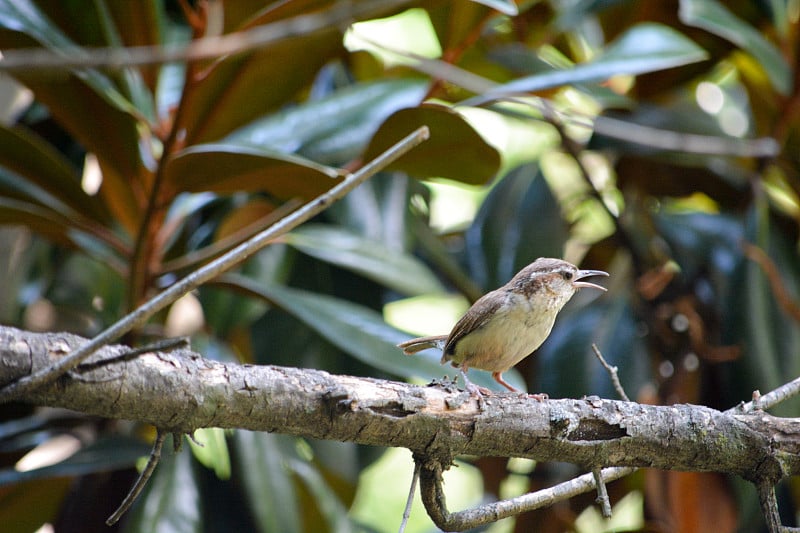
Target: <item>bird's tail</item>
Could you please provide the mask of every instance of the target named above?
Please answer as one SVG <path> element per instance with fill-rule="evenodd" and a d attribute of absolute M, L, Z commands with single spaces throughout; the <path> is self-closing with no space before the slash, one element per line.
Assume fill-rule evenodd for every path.
<path fill-rule="evenodd" d="M 423 350 L 430 348 L 434 348 L 443 349 L 448 337 L 447 335 L 437 335 L 433 336 L 421 337 L 408 340 L 397 345 L 406 355 L 412 355 Z"/>

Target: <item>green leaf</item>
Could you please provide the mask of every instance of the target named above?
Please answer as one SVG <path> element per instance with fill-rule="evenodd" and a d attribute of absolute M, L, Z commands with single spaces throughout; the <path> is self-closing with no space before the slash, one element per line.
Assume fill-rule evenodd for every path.
<path fill-rule="evenodd" d="M 66 158 L 43 140 L 31 132 L 19 127 L 9 128 L 0 126 L 0 165 L 14 171 L 18 175 L 15 180 L 18 188 L 20 179 L 26 179 L 37 187 L 45 191 L 77 213 L 90 217 L 97 221 L 107 220 L 107 213 L 96 197 L 89 196 L 82 190 L 79 176 Z M 52 202 L 47 202 L 49 206 L 55 208 Z"/>
<path fill-rule="evenodd" d="M 291 475 L 285 463 L 295 455 L 288 448 L 293 442 L 290 437 L 268 433 L 237 430 L 234 435 L 233 440 L 240 466 L 236 475 L 241 477 L 250 510 L 262 533 L 299 533 L 302 522 L 298 505 L 297 492 Z"/>
<path fill-rule="evenodd" d="M 200 428 L 195 431 L 194 439 L 188 439 L 193 454 L 197 460 L 207 468 L 213 469 L 218 478 L 224 480 L 230 479 L 231 471 L 231 464 L 227 444 L 225 438 L 225 431 L 220 428 Z M 195 440 L 201 444 L 197 444 Z"/>
<path fill-rule="evenodd" d="M 329 59 L 341 53 L 342 48 L 340 32 L 332 29 L 281 41 L 262 47 L 254 51 L 226 56 L 212 65 L 192 90 L 186 93 L 185 106 L 185 125 L 187 133 L 187 144 L 216 141 L 258 116 L 274 110 L 290 101 L 297 92 L 310 83 L 317 72 Z M 302 51 L 302 60 L 298 60 L 298 51 Z"/>
<path fill-rule="evenodd" d="M 406 295 L 416 295 L 444 291 L 443 286 L 427 267 L 419 260 L 399 250 L 390 250 L 381 243 L 338 227 L 312 224 L 303 226 L 284 237 L 284 241 L 303 252 L 318 259 L 346 268 Z"/>
<path fill-rule="evenodd" d="M 442 177 L 469 184 L 484 184 L 493 178 L 500 167 L 500 155 L 462 116 L 448 107 L 432 104 L 424 104 L 418 107 L 400 110 L 388 118 L 380 127 L 373 137 L 364 155 L 364 160 L 369 160 L 377 156 L 410 132 L 423 125 L 427 125 L 430 130 L 430 139 L 401 158 L 388 168 L 402 171 L 418 177 Z"/>
<path fill-rule="evenodd" d="M 698 27 L 729 41 L 751 54 L 764 69 L 776 90 L 783 95 L 788 95 L 792 91 L 793 83 L 793 71 L 778 49 L 763 36 L 758 30 L 734 15 L 723 5 L 715 0 L 681 0 L 679 14 L 681 21 L 688 26 Z"/>
<path fill-rule="evenodd" d="M 329 296 L 273 285 L 260 285 L 242 276 L 228 275 L 221 278 L 221 283 L 272 303 L 310 327 L 329 342 L 361 361 L 385 372 L 398 376 L 426 381 L 440 378 L 444 375 L 455 375 L 457 371 L 448 366 L 442 366 L 439 362 L 441 354 L 433 349 L 408 357 L 395 345 L 409 339 L 409 335 L 385 323 L 378 312 L 365 307 Z M 479 385 L 497 389 L 498 385 L 487 372 L 473 371 L 469 379 Z M 518 373 L 512 369 L 504 374 L 504 378 L 517 388 L 524 390 L 524 382 Z"/>
<path fill-rule="evenodd" d="M 480 96 L 463 102 L 464 105 L 473 105 L 512 94 L 534 92 L 565 85 L 602 81 L 616 75 L 635 75 L 677 67 L 701 61 L 707 58 L 706 52 L 682 34 L 669 27 L 654 23 L 643 23 L 631 28 L 621 35 L 601 54 L 594 60 L 563 70 L 555 70 L 521 78 L 494 88 Z"/>
<path fill-rule="evenodd" d="M 418 105 L 426 93 L 429 81 L 420 79 L 397 79 L 361 83 L 338 90 L 326 97 L 286 109 L 257 120 L 238 129 L 225 138 L 226 143 L 238 144 L 282 152 L 297 153 L 315 161 L 331 164 L 340 164 L 355 159 L 362 151 L 380 124 L 392 113 L 402 108 Z"/>
<path fill-rule="evenodd" d="M 282 154 L 227 144 L 196 145 L 181 151 L 168 160 L 165 176 L 178 190 L 190 192 L 211 191 L 221 193 L 231 193 L 239 191 L 264 191 L 280 199 L 302 198 L 310 199 L 328 190 L 340 181 L 340 172 L 333 168 L 320 165 L 297 156 Z"/>
<path fill-rule="evenodd" d="M 537 164 L 527 164 L 512 170 L 495 186 L 487 196 L 466 235 L 466 254 L 472 277 L 485 289 L 493 289 L 505 283 L 522 268 L 539 257 L 561 257 L 569 234 L 568 226 L 562 217 L 560 206 L 543 177 Z"/>

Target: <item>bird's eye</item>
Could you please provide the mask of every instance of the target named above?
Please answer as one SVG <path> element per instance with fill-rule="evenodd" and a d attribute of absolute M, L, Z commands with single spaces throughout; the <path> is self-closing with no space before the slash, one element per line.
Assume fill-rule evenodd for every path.
<path fill-rule="evenodd" d="M 572 279 L 573 277 L 573 273 L 569 271 L 562 271 L 561 274 L 564 279 L 568 281 Z"/>

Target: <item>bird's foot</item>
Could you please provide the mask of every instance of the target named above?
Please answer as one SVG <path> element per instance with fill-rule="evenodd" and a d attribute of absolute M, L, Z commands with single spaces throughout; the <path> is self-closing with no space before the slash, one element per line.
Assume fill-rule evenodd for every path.
<path fill-rule="evenodd" d="M 549 399 L 549 395 L 546 393 L 528 393 L 524 395 L 525 397 L 535 399 L 536 401 L 541 402 Z"/>

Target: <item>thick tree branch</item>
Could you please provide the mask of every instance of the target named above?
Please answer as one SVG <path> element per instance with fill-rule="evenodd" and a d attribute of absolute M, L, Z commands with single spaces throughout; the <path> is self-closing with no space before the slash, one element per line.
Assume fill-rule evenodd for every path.
<path fill-rule="evenodd" d="M 507 393 L 485 398 L 483 410 L 469 394 L 375 379 L 332 375 L 326 372 L 283 367 L 225 364 L 209 360 L 189 350 L 146 353 L 126 358 L 129 348 L 117 345 L 102 348 L 84 364 L 52 384 L 27 393 L 21 400 L 39 405 L 67 408 L 93 415 L 142 421 L 171 432 L 188 433 L 199 427 L 239 428 L 374 445 L 402 447 L 447 466 L 455 455 L 506 456 L 573 462 L 587 467 L 626 466 L 732 473 L 760 483 L 800 473 L 800 419 L 781 419 L 762 412 L 743 414 L 733 411 L 726 413 L 694 405 L 652 406 L 595 398 L 538 402 Z M 0 384 L 45 368 L 86 341 L 66 333 L 37 334 L 0 326 Z"/>

